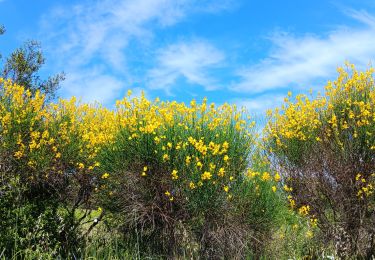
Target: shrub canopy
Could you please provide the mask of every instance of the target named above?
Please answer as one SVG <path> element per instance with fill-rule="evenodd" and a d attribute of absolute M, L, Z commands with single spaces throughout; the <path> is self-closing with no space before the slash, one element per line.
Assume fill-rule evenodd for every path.
<path fill-rule="evenodd" d="M 327 238 L 337 242 L 337 249 L 341 254 L 367 256 L 373 254 L 375 247 L 373 243 L 375 219 L 374 195 L 375 159 L 375 88 L 372 68 L 362 72 L 355 69 L 354 65 L 347 65 L 347 67 L 338 69 L 339 76 L 336 80 L 327 84 L 325 88 L 325 94 L 310 98 L 305 95 L 299 95 L 294 99 L 289 95 L 281 108 L 269 113 L 269 120 L 266 129 L 265 141 L 270 160 L 282 168 L 288 183 L 292 188 L 292 193 L 298 205 L 310 205 L 311 214 L 318 217 L 318 222 Z"/>

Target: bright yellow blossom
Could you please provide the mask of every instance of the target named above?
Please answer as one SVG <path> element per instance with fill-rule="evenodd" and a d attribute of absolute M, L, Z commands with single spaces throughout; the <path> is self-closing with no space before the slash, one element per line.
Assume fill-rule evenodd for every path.
<path fill-rule="evenodd" d="M 177 176 L 178 171 L 177 170 L 173 170 L 171 174 L 172 175 L 172 179 L 175 180 L 179 179 L 178 178 L 178 174 Z"/>
<path fill-rule="evenodd" d="M 102 179 L 106 179 L 110 176 L 109 175 L 108 173 L 104 173 L 101 177 Z"/>
<path fill-rule="evenodd" d="M 201 175 L 201 179 L 204 180 L 210 180 L 212 176 L 210 172 L 206 171 Z"/>

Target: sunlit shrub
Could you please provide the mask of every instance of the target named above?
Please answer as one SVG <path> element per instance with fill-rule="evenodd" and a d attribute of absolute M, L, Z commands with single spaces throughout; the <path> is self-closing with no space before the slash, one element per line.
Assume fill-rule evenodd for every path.
<path fill-rule="evenodd" d="M 299 94 L 294 100 L 289 96 L 282 107 L 269 114 L 270 118 L 266 130 L 266 141 L 271 161 L 281 168 L 285 176 L 285 183 L 291 187 L 291 192 L 297 209 L 305 205 L 309 205 L 309 214 L 318 218 L 318 225 L 323 233 L 325 241 L 333 241 L 340 256 L 356 255 L 363 257 L 368 257 L 374 254 L 375 246 L 373 242 L 375 219 L 374 204 L 373 183 L 375 160 L 375 88 L 372 68 L 362 72 L 357 71 L 353 65 L 348 65 L 347 70 L 338 68 L 339 76 L 334 82 L 327 82 L 325 95 L 312 98 Z"/>
<path fill-rule="evenodd" d="M 80 220 L 75 219 L 75 210 L 83 205 L 87 206 L 92 188 L 92 176 L 90 172 L 100 164 L 94 160 L 99 148 L 99 143 L 105 141 L 100 137 L 109 131 L 103 123 L 98 124 L 106 110 L 99 110 L 94 107 L 78 106 L 74 100 L 68 101 L 61 100 L 58 104 L 46 104 L 43 96 L 37 92 L 33 95 L 22 87 L 0 78 L 1 93 L 0 98 L 0 133 L 1 143 L 0 147 L 1 177 L 0 183 L 1 231 L 0 247 L 5 248 L 5 255 L 9 254 L 14 250 L 21 250 L 38 246 L 42 250 L 58 253 L 74 250 L 78 245 L 80 240 L 78 232 Z"/>
<path fill-rule="evenodd" d="M 278 174 L 271 170 L 258 151 L 253 123 L 245 112 L 227 104 L 218 107 L 214 104 L 208 104 L 205 98 L 200 105 L 193 100 L 190 105 L 174 102 L 149 101 L 143 96 L 132 98 L 130 94 L 122 100 L 118 101 L 114 110 L 109 110 L 98 105 L 81 104 L 74 98 L 47 104 L 38 92 L 32 94 L 22 87 L 1 78 L 0 113 L 0 175 L 0 247 L 5 248 L 3 255 L 8 256 L 15 254 L 21 257 L 83 257 L 85 243 L 93 241 L 91 233 L 99 222 L 105 224 L 107 234 L 113 232 L 124 250 L 119 250 L 143 256 L 206 258 L 245 258 L 251 251 L 258 258 L 266 248 L 265 243 L 271 240 L 284 221 L 282 216 L 287 208 L 287 199 Z M 91 212 L 99 212 L 94 222 Z"/>
<path fill-rule="evenodd" d="M 266 180 L 250 179 L 246 174 L 254 147 L 255 135 L 251 132 L 254 125 L 245 112 L 228 105 L 217 107 L 213 104 L 208 105 L 205 99 L 201 105 L 193 101 L 188 105 L 171 102 L 149 101 L 143 95 L 139 98 L 127 98 L 117 103 L 117 120 L 120 124 L 119 133 L 113 142 L 104 148 L 99 156 L 101 164 L 97 192 L 102 201 L 102 207 L 116 215 L 117 220 L 121 217 L 120 225 L 128 239 L 140 243 L 144 251 L 151 251 L 171 255 L 189 252 L 193 255 L 199 254 L 206 257 L 222 256 L 234 254 L 243 255 L 246 250 L 250 250 L 248 232 L 255 229 L 255 221 L 261 222 L 262 211 L 251 219 L 246 207 L 250 205 L 255 209 L 260 201 L 268 199 L 268 195 L 260 197 L 251 196 L 256 192 L 258 182 L 262 183 L 262 191 L 267 189 L 268 194 L 277 198 L 272 186 L 266 182 L 273 179 L 272 175 Z M 270 202 L 270 206 L 275 210 L 274 202 Z M 270 218 L 267 223 L 275 222 Z"/>

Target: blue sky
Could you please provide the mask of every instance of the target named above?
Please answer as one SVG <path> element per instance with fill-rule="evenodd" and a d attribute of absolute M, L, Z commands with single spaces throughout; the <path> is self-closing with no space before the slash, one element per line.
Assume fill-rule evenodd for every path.
<path fill-rule="evenodd" d="M 336 77 L 336 68 L 348 60 L 363 69 L 375 59 L 375 2 L 368 0 L 329 1 L 325 0 L 308 1 L 290 0 L 255 1 L 249 0 L 131 0 L 74 1 L 70 0 L 0 0 L 0 24 L 6 25 L 7 33 L 0 37 L 0 52 L 5 55 L 28 39 L 35 39 L 41 42 L 47 61 L 41 74 L 48 75 L 63 71 L 68 75 L 59 92 L 60 97 L 80 96 L 84 101 L 99 101 L 110 107 L 130 89 L 137 95 L 143 90 L 149 98 L 187 102 L 194 98 L 200 100 L 204 97 L 218 104 L 228 102 L 247 107 L 251 113 L 261 113 L 279 104 L 290 89 L 294 93 L 307 93 L 311 88 L 315 91 L 322 90 L 326 81 Z"/>

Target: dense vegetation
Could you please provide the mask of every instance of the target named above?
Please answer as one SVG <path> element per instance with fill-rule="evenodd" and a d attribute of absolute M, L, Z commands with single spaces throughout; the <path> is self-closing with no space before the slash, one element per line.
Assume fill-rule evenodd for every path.
<path fill-rule="evenodd" d="M 291 194 L 296 206 L 309 205 L 309 213 L 317 219 L 322 241 L 329 241 L 333 244 L 338 255 L 343 258 L 354 256 L 368 259 L 375 255 L 375 211 L 374 202 L 375 154 L 375 88 L 372 68 L 362 72 L 357 71 L 354 66 L 348 64 L 346 69 L 338 68 L 339 76 L 334 82 L 327 82 L 325 95 L 310 99 L 306 96 L 300 95 L 293 100 L 286 99 L 282 108 L 271 115 L 265 139 L 268 155 L 284 174 L 286 183 L 293 188 Z"/>
<path fill-rule="evenodd" d="M 129 96 L 118 102 L 115 110 L 109 110 L 98 105 L 78 104 L 74 98 L 53 103 L 46 103 L 39 91 L 32 92 L 8 80 L 1 79 L 0 117 L 2 142 L 0 147 L 1 173 L 1 231 L 0 244 L 3 256 L 83 257 L 90 252 L 92 246 L 99 247 L 94 251 L 99 252 L 109 243 L 116 243 L 116 254 L 123 251 L 138 256 L 227 258 L 234 257 L 240 258 L 252 254 L 259 256 L 269 252 L 269 245 L 279 232 L 293 233 L 312 232 L 305 220 L 288 209 L 279 174 L 273 171 L 257 146 L 253 130 L 254 125 L 245 112 L 227 104 L 217 107 L 213 104 L 191 102 L 189 106 L 172 102 L 149 101 L 144 96 L 133 98 Z M 293 231 L 286 230 L 292 221 L 296 226 Z"/>
<path fill-rule="evenodd" d="M 145 99 L 144 95 L 134 98 L 130 92 L 111 110 L 96 104 L 82 104 L 75 99 L 52 101 L 55 91 L 64 75 L 57 75 L 42 81 L 37 74 L 44 60 L 38 44 L 31 41 L 11 54 L 4 64 L 0 84 L 0 259 L 19 258 L 53 259 L 58 258 L 191 258 L 216 259 L 271 258 L 278 259 L 323 258 L 328 255 L 343 258 L 372 258 L 375 254 L 375 169 L 375 88 L 372 68 L 362 72 L 356 70 L 352 64 L 340 69 L 337 80 L 327 83 L 325 94 L 314 96 L 299 95 L 295 97 L 290 93 L 281 107 L 269 112 L 266 127 L 259 138 L 254 122 L 245 110 L 226 104 L 218 106 L 204 99 L 200 102 L 193 100 L 188 104 Z M 5 32 L 0 26 L 0 34 Z"/>

